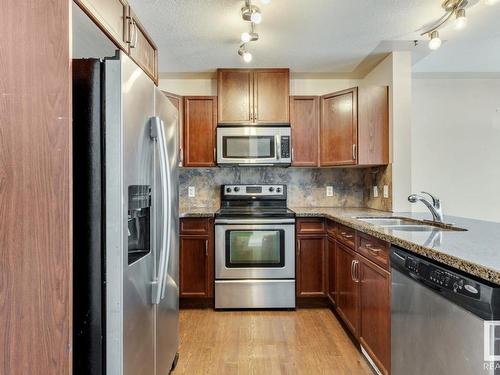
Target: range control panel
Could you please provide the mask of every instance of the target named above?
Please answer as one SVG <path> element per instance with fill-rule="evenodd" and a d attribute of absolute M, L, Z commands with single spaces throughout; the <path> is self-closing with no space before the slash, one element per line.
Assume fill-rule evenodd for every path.
<path fill-rule="evenodd" d="M 430 284 L 446 290 L 472 298 L 479 299 L 481 292 L 481 287 L 479 283 L 461 276 L 456 273 L 451 272 L 445 269 L 410 256 L 406 257 L 405 267 L 413 274 L 417 275 Z"/>
<path fill-rule="evenodd" d="M 222 185 L 222 192 L 223 196 L 275 196 L 279 197 L 282 196 L 286 196 L 286 185 Z"/>

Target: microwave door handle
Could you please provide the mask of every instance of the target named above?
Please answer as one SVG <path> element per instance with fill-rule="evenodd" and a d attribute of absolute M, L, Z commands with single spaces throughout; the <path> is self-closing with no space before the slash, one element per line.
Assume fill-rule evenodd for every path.
<path fill-rule="evenodd" d="M 166 269 L 168 264 L 170 237 L 171 234 L 169 230 L 171 205 L 169 196 L 170 188 L 170 175 L 168 170 L 169 166 L 166 149 L 165 136 L 163 122 L 159 117 L 151 117 L 151 136 L 155 141 L 155 149 L 158 145 L 159 153 L 160 175 L 162 199 L 162 205 L 161 209 L 163 221 L 161 227 L 161 241 L 158 271 L 154 278 L 153 282 L 152 303 L 158 305 L 164 293 L 164 284 Z M 158 216 L 158 211 L 156 211 Z"/>
<path fill-rule="evenodd" d="M 276 135 L 275 138 L 275 146 L 276 150 L 275 152 L 276 156 L 276 160 L 279 161 L 281 156 L 281 139 L 280 135 Z"/>

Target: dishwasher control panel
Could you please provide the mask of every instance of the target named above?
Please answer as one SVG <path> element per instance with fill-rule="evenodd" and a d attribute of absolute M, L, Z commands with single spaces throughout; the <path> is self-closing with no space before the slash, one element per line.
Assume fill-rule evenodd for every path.
<path fill-rule="evenodd" d="M 411 256 L 406 256 L 405 267 L 412 273 L 418 276 L 425 281 L 430 284 L 454 293 L 460 294 L 471 298 L 480 299 L 481 287 L 479 283 L 464 277 L 456 273 L 447 270 L 443 268 L 425 261 Z"/>

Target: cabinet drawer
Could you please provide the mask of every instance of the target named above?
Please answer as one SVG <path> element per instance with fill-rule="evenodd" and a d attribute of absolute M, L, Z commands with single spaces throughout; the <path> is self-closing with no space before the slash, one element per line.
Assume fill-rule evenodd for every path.
<path fill-rule="evenodd" d="M 335 237 L 335 233 L 337 227 L 337 223 L 333 221 L 329 220 L 327 220 L 326 223 L 326 230 L 327 234 L 331 236 L 331 237 Z"/>
<path fill-rule="evenodd" d="M 186 218 L 180 220 L 180 235 L 208 235 L 210 228 L 210 220 L 206 218 Z"/>
<path fill-rule="evenodd" d="M 368 259 L 379 265 L 385 269 L 389 269 L 389 243 L 384 241 L 362 233 L 358 233 L 357 238 L 357 251 Z"/>
<path fill-rule="evenodd" d="M 341 224 L 337 224 L 336 233 L 336 239 L 343 243 L 347 246 L 354 250 L 355 248 L 355 230 L 349 227 L 345 226 Z"/>
<path fill-rule="evenodd" d="M 296 222 L 296 226 L 297 234 L 316 234 L 325 232 L 325 224 L 323 219 L 312 218 L 310 219 L 298 219 Z"/>

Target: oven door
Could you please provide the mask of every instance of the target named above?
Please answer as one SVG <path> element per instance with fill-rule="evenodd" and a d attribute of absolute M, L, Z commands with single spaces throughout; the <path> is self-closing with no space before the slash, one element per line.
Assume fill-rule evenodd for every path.
<path fill-rule="evenodd" d="M 219 127 L 217 130 L 217 164 L 244 165 L 264 165 L 291 164 L 290 149 L 290 127 L 270 128 L 247 127 Z"/>
<path fill-rule="evenodd" d="M 215 225 L 215 259 L 216 279 L 295 279 L 295 225 L 293 219 L 263 219 L 229 220 L 217 219 Z"/>

